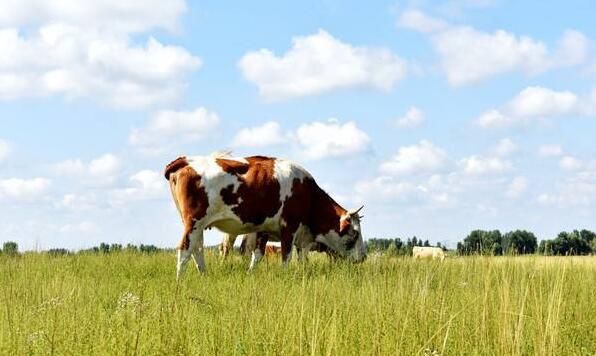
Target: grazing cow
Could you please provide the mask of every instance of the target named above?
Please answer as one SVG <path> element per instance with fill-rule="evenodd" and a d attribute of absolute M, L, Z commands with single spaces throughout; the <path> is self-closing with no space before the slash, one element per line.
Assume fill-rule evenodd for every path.
<path fill-rule="evenodd" d="M 444 260 L 445 256 L 444 251 L 439 247 L 430 247 L 414 246 L 412 251 L 414 259 L 423 258 L 428 258 Z"/>
<path fill-rule="evenodd" d="M 281 253 L 281 247 L 276 245 L 267 244 L 265 250 L 264 256 L 267 257 L 273 256 L 277 255 Z"/>
<path fill-rule="evenodd" d="M 278 237 L 281 243 L 282 262 L 287 265 L 290 261 L 292 245 L 296 245 L 300 251 L 306 253 L 319 242 L 341 257 L 360 262 L 367 258 L 361 232 L 359 210 L 346 211 L 318 186 L 314 179 L 304 168 L 288 160 L 259 156 L 236 158 L 218 154 L 209 156 L 180 157 L 168 164 L 165 170 L 165 177 L 169 182 L 175 204 L 181 216 L 184 227 L 182 238 L 178 246 L 177 269 L 177 279 L 182 276 L 189 258 L 193 257 L 199 271 L 206 271 L 203 250 L 203 229 L 214 227 L 231 235 L 265 232 Z M 252 267 L 262 256 L 259 249 L 254 249 Z"/>

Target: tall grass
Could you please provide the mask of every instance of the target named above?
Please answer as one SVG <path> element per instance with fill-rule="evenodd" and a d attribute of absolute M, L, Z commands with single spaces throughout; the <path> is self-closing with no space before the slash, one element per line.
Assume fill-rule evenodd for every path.
<path fill-rule="evenodd" d="M 276 259 L 264 263 L 251 273 L 246 273 L 247 262 L 236 255 L 221 264 L 216 256 L 207 256 L 209 274 L 200 276 L 190 267 L 183 282 L 175 283 L 175 255 L 163 253 L 150 255 L 120 253 L 104 255 L 81 255 L 56 257 L 40 254 L 29 254 L 16 258 L 0 257 L 0 354 L 121 354 L 197 354 L 332 355 L 391 354 L 450 354 L 555 355 L 596 353 L 596 257 L 472 257 L 448 259 L 443 262 L 382 257 L 372 258 L 360 265 L 331 263 L 323 256 L 316 256 L 306 265 L 295 263 L 285 270 Z"/>

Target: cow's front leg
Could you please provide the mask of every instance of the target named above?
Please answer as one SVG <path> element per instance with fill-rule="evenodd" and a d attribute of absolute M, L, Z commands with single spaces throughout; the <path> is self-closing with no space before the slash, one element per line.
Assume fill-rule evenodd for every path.
<path fill-rule="evenodd" d="M 297 245 L 297 260 L 300 262 L 307 262 L 308 260 L 308 255 L 310 248 L 310 246 L 298 247 Z"/>
<path fill-rule="evenodd" d="M 220 256 L 223 258 L 227 257 L 229 253 L 233 250 L 233 246 L 236 240 L 237 236 L 238 235 L 232 234 L 224 234 L 224 237 L 221 244 L 220 249 Z"/>
<path fill-rule="evenodd" d="M 206 272 L 206 267 L 204 257 L 203 229 L 196 228 L 191 234 L 191 249 L 193 258 L 196 266 L 199 272 L 202 273 Z"/>
<path fill-rule="evenodd" d="M 280 237 L 281 247 L 282 263 L 284 266 L 288 266 L 291 260 L 293 242 L 294 238 L 294 234 L 285 227 L 281 232 Z"/>

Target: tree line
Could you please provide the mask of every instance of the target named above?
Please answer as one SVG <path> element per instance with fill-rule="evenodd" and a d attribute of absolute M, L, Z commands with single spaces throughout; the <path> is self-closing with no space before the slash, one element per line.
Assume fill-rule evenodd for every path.
<path fill-rule="evenodd" d="M 583 229 L 570 232 L 560 232 L 556 238 L 542 240 L 538 245 L 538 240 L 534 233 L 526 230 L 515 230 L 503 234 L 498 230 L 473 230 L 461 241 L 457 243 L 455 252 L 460 255 L 517 255 L 538 253 L 544 255 L 586 255 L 596 253 L 596 233 L 589 230 Z M 394 256 L 411 255 L 413 246 L 431 246 L 429 241 L 415 237 L 403 241 L 399 238 L 374 238 L 366 241 L 366 245 L 369 252 L 382 251 Z M 448 250 L 438 242 L 435 246 Z"/>
<path fill-rule="evenodd" d="M 366 247 L 368 252 L 383 252 L 395 256 L 400 256 L 411 255 L 414 246 L 422 246 L 431 247 L 429 240 L 425 240 L 419 239 L 415 236 L 404 241 L 399 238 L 373 238 L 366 240 Z M 438 242 L 436 246 L 447 250 L 447 249 Z"/>
<path fill-rule="evenodd" d="M 568 232 L 560 232 L 555 238 L 542 240 L 538 245 L 538 239 L 532 232 L 525 230 L 515 230 L 503 234 L 498 230 L 473 230 L 461 241 L 457 243 L 456 252 L 460 255 L 517 255 L 538 253 L 544 255 L 587 255 L 596 253 L 596 233 L 585 229 Z M 431 246 L 430 241 L 415 237 L 404 240 L 397 238 L 372 238 L 365 241 L 368 252 L 382 252 L 396 256 L 411 255 L 414 246 Z M 131 244 L 123 245 L 114 243 L 110 244 L 102 242 L 100 245 L 78 251 L 79 254 L 100 253 L 112 253 L 126 251 L 130 252 L 151 253 L 163 251 L 173 251 L 173 249 L 165 249 L 152 245 L 139 244 L 139 246 Z M 8 241 L 3 244 L 0 254 L 11 255 L 19 254 L 17 242 Z M 63 248 L 54 248 L 45 252 L 52 255 L 60 255 L 73 254 L 73 252 Z M 446 247 L 437 242 L 435 246 L 447 251 Z"/>
<path fill-rule="evenodd" d="M 124 252 L 155 253 L 165 251 L 173 251 L 173 249 L 168 249 L 160 248 L 154 245 L 148 244 L 150 245 L 142 244 L 138 245 L 128 244 L 124 246 L 121 244 L 113 243 L 111 244 L 103 242 L 98 245 L 90 248 L 77 251 L 76 254 L 101 254 Z M 19 255 L 18 245 L 16 242 L 8 241 L 3 244 L 2 249 L 0 249 L 0 254 L 11 255 Z M 75 253 L 65 248 L 53 248 L 43 252 L 52 255 L 71 255 Z"/>

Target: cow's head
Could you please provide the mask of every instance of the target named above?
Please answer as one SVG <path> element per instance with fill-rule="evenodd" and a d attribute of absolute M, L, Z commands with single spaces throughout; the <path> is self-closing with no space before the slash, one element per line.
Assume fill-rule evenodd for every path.
<path fill-rule="evenodd" d="M 345 214 L 340 217 L 339 226 L 340 224 L 339 234 L 332 233 L 317 237 L 317 241 L 323 243 L 336 252 L 339 256 L 344 257 L 356 262 L 363 262 L 366 258 L 366 253 L 361 230 L 359 211 L 363 208 L 363 206 L 358 209 L 346 212 Z"/>

